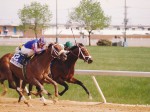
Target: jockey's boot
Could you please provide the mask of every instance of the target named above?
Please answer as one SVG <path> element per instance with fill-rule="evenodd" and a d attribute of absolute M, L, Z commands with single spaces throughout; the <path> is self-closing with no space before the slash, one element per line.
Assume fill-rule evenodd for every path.
<path fill-rule="evenodd" d="M 27 63 L 26 60 L 27 59 L 23 59 L 22 63 L 24 67 Z"/>
<path fill-rule="evenodd" d="M 26 80 L 27 77 L 26 76 L 26 68 L 28 56 L 25 54 L 24 55 L 24 59 L 22 60 L 23 70 L 23 74 Z"/>
<path fill-rule="evenodd" d="M 27 65 L 27 56 L 28 55 L 24 54 L 24 59 L 22 61 L 23 66 Z"/>

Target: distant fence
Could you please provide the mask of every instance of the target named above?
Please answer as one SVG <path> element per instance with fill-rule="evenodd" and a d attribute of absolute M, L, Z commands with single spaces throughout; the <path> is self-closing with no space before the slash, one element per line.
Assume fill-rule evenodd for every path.
<path fill-rule="evenodd" d="M 6 46 L 17 46 L 22 43 L 24 43 L 32 39 L 35 39 L 33 38 L 20 38 L 6 37 L 0 37 L 0 45 L 3 46 L 1 45 Z M 71 41 L 69 42 L 75 43 L 75 39 L 73 38 L 58 38 L 58 43 L 60 43 L 65 44 L 66 42 L 67 41 Z M 85 39 L 80 38 L 76 38 L 76 41 L 79 42 L 83 43 L 84 45 L 88 45 L 88 39 L 87 38 Z M 46 38 L 44 39 L 48 42 L 56 42 L 56 38 Z M 99 40 L 91 40 L 91 44 L 94 45 L 96 45 L 96 42 Z"/>
<path fill-rule="evenodd" d="M 75 70 L 75 74 L 80 75 L 91 75 L 94 82 L 102 98 L 105 104 L 106 102 L 106 98 L 105 98 L 103 93 L 95 77 L 96 76 L 101 76 L 99 75 L 108 76 L 123 76 L 138 77 L 150 77 L 150 72 L 144 72 L 130 71 L 117 71 L 103 70 Z"/>
<path fill-rule="evenodd" d="M 144 38 L 140 37 L 142 38 L 127 38 L 127 46 L 136 47 L 150 47 L 150 38 Z M 16 46 L 20 43 L 23 43 L 28 42 L 26 41 L 33 39 L 31 38 L 22 38 L 6 37 L 0 37 L 0 45 L 5 45 Z M 75 42 L 74 38 L 58 38 L 58 42 L 63 44 L 67 41 L 71 41 L 73 43 Z M 88 45 L 89 43 L 89 42 L 88 38 L 76 38 L 76 41 L 79 42 L 83 43 L 84 45 Z M 98 43 L 99 38 L 95 39 L 91 38 L 91 45 L 96 45 L 97 41 Z M 56 42 L 56 38 L 44 38 L 49 42 Z M 116 39 L 112 39 L 113 43 L 115 41 L 119 41 Z"/>

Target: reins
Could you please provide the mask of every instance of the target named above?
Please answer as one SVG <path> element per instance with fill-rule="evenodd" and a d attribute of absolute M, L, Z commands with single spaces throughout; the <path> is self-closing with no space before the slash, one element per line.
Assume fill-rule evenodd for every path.
<path fill-rule="evenodd" d="M 84 60 L 84 61 L 88 62 L 91 57 L 92 56 L 85 56 L 82 51 L 82 46 L 81 49 L 78 45 L 79 50 L 77 51 L 79 51 L 78 54 L 79 55 L 77 55 L 71 51 L 70 52 L 75 56 L 78 58 L 79 58 L 80 54 L 81 54 Z M 87 59 L 86 60 L 86 58 L 87 58 Z"/>

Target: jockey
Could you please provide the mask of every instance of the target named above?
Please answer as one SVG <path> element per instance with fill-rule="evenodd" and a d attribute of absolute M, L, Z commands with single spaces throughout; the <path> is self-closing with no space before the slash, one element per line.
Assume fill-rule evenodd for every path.
<path fill-rule="evenodd" d="M 35 39 L 27 42 L 21 47 L 20 53 L 24 54 L 25 55 L 27 56 L 25 57 L 29 57 L 35 54 L 39 54 L 40 53 L 47 48 L 45 47 L 46 43 L 46 42 L 43 37 L 39 39 Z"/>
<path fill-rule="evenodd" d="M 24 44 L 23 44 L 20 46 L 16 48 L 16 52 L 19 53 L 20 53 L 24 55 L 24 59 L 22 61 L 23 65 L 26 65 L 26 59 L 34 55 L 34 54 L 38 54 L 45 50 L 46 48 L 46 42 L 43 37 L 39 39 L 37 39 L 31 40 L 27 42 Z"/>
<path fill-rule="evenodd" d="M 64 45 L 64 49 L 67 50 L 73 46 L 71 42 L 69 41 L 67 41 Z"/>
<path fill-rule="evenodd" d="M 69 48 L 73 47 L 72 46 L 72 43 L 69 41 L 68 41 L 64 44 L 59 44 L 63 50 L 64 50 L 66 54 L 69 52 Z"/>

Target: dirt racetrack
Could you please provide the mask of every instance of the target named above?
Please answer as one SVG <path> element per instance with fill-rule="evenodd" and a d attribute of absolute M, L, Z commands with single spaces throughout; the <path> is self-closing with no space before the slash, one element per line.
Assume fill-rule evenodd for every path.
<path fill-rule="evenodd" d="M 150 106 L 138 105 L 129 105 L 117 104 L 113 104 L 109 103 L 105 104 L 97 102 L 79 102 L 75 101 L 61 100 L 54 104 L 51 100 L 47 100 L 47 104 L 45 107 L 39 99 L 34 99 L 30 100 L 30 102 L 32 105 L 33 106 L 29 107 L 22 102 L 20 103 L 18 103 L 16 98 L 0 98 L 0 112 L 150 112 Z"/>

